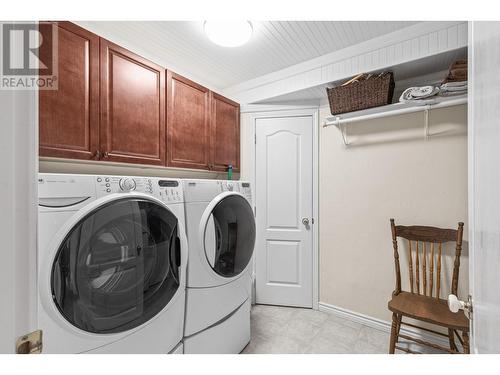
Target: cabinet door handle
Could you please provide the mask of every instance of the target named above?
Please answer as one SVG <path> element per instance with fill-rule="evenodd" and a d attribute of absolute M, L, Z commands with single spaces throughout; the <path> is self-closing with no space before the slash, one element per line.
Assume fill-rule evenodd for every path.
<path fill-rule="evenodd" d="M 101 156 L 101 154 L 99 150 L 97 150 L 94 154 L 94 158 L 95 160 L 99 160 Z"/>
<path fill-rule="evenodd" d="M 107 159 L 109 155 L 110 154 L 106 151 L 104 151 L 102 155 L 104 155 L 102 157 L 103 159 Z"/>

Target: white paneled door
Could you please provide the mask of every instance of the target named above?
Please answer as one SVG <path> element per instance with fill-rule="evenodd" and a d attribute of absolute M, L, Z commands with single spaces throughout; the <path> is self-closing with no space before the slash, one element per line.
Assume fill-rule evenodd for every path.
<path fill-rule="evenodd" d="M 256 119 L 256 209 L 257 231 L 256 254 L 256 303 L 305 307 L 312 307 L 313 285 L 313 217 L 313 116 L 261 118 Z"/>

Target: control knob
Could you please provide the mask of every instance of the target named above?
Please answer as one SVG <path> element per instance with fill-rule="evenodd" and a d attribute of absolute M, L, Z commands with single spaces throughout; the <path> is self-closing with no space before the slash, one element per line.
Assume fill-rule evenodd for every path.
<path fill-rule="evenodd" d="M 122 191 L 128 191 L 135 190 L 136 186 L 136 183 L 134 179 L 128 178 L 123 178 L 119 180 L 119 185 Z"/>

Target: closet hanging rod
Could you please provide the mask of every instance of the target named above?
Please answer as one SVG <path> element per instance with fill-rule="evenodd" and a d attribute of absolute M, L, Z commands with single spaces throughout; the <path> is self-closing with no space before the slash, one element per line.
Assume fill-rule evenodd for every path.
<path fill-rule="evenodd" d="M 465 104 L 467 103 L 467 95 L 458 97 L 443 99 L 429 103 L 398 103 L 350 113 L 343 115 L 327 117 L 324 122 L 323 127 L 334 125 L 338 127 L 343 124 L 386 117 L 394 116 L 403 114 L 419 112 Z"/>

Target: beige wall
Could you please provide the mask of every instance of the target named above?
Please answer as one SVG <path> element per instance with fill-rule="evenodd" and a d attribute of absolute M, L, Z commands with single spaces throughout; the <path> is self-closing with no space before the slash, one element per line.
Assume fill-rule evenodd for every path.
<path fill-rule="evenodd" d="M 419 224 L 455 228 L 458 221 L 465 221 L 465 238 L 467 238 L 467 168 L 466 105 L 430 111 L 430 139 L 424 139 L 424 121 L 423 112 L 349 124 L 348 136 L 353 146 L 344 147 L 340 133 L 334 126 L 320 129 L 320 171 L 319 175 L 320 203 L 319 221 L 320 230 L 320 302 L 326 303 L 384 320 L 390 320 L 387 303 L 394 288 L 394 268 L 389 221 L 392 216 L 399 224 Z M 466 241 L 461 268 L 459 295 L 466 295 L 468 288 L 468 247 Z M 328 108 L 320 108 L 320 125 L 329 113 Z M 444 266 L 448 279 L 451 263 L 448 257 Z M 401 262 L 404 268 L 407 263 L 406 251 L 402 251 Z M 408 287 L 408 278 L 404 274 L 403 287 Z"/>

